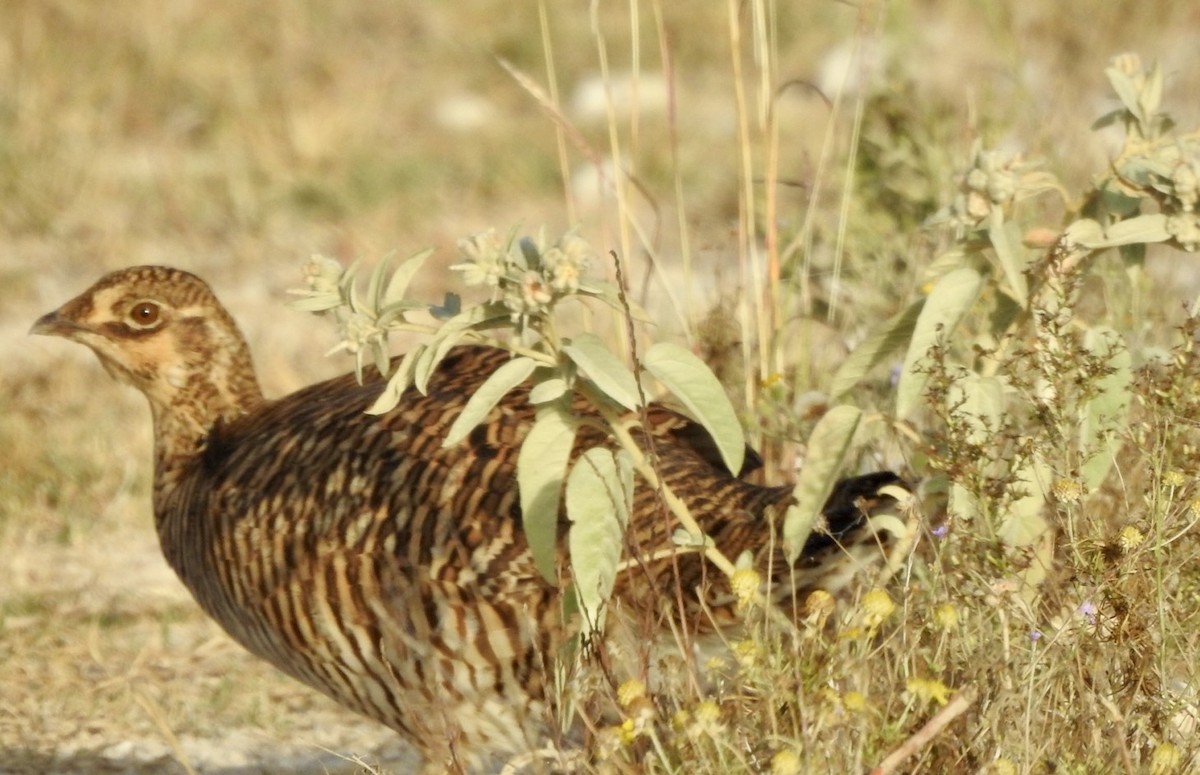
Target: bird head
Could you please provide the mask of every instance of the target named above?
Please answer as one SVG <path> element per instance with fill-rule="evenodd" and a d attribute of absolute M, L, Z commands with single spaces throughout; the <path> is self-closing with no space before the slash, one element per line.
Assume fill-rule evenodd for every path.
<path fill-rule="evenodd" d="M 205 430 L 218 419 L 228 418 L 249 410 L 262 399 L 245 342 L 237 326 L 204 281 L 188 272 L 159 266 L 143 266 L 119 270 L 103 277 L 83 293 L 35 321 L 30 333 L 62 337 L 88 346 L 114 378 L 138 388 L 149 401 L 157 419 L 165 412 L 186 412 Z"/>

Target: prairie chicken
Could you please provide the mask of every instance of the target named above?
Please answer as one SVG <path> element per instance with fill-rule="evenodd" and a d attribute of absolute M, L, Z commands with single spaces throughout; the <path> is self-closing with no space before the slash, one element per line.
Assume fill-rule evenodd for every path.
<path fill-rule="evenodd" d="M 363 413 L 383 388 L 378 378 L 361 385 L 351 375 L 317 384 L 275 401 L 263 398 L 246 344 L 235 323 L 202 280 L 183 271 L 149 265 L 116 271 L 36 323 L 31 332 L 64 337 L 91 347 L 112 376 L 141 390 L 149 401 L 155 428 L 154 515 L 163 554 L 203 609 L 243 646 L 285 672 L 404 735 L 425 757 L 431 769 L 479 771 L 546 743 L 555 709 L 548 686 L 555 656 L 572 631 L 564 622 L 559 590 L 536 570 L 524 537 L 514 471 L 519 446 L 535 417 L 524 387 L 509 394 L 461 445 L 443 449 L 441 439 L 469 396 L 508 356 L 501 350 L 471 345 L 454 349 L 429 383 L 426 396 L 410 390 L 393 411 L 377 417 Z M 684 500 L 703 529 L 730 558 L 749 550 L 792 591 L 843 585 L 856 554 L 878 553 L 879 537 L 866 526 L 867 510 L 881 487 L 900 481 L 888 471 L 841 481 L 825 508 L 826 530 L 812 534 L 795 568 L 786 568 L 771 534 L 790 498 L 790 488 L 755 486 L 726 469 L 706 433 L 684 417 L 656 404 L 647 413 L 662 478 Z M 613 604 L 644 612 L 679 586 L 695 603 L 685 614 L 698 626 L 733 607 L 726 579 L 695 553 L 626 570 L 619 578 Z M 670 546 L 671 520 L 659 512 L 657 495 L 643 485 L 636 491 L 628 538 L 643 553 Z M 600 435 L 579 444 L 604 443 Z"/>

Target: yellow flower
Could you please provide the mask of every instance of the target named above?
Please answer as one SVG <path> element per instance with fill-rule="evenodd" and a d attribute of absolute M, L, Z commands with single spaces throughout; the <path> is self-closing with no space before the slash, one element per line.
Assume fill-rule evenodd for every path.
<path fill-rule="evenodd" d="M 705 672 L 712 673 L 717 673 L 726 669 L 728 663 L 722 656 L 712 656 L 705 661 L 704 668 Z"/>
<path fill-rule="evenodd" d="M 868 706 L 865 696 L 859 692 L 855 691 L 848 691 L 842 697 L 842 702 L 843 706 L 847 711 L 854 712 L 861 712 L 866 710 Z"/>
<path fill-rule="evenodd" d="M 922 702 L 935 702 L 943 706 L 947 704 L 949 699 L 950 688 L 941 682 L 933 679 L 913 678 L 907 681 L 906 688 L 909 693 Z"/>
<path fill-rule="evenodd" d="M 1153 751 L 1150 758 L 1150 775 L 1169 775 L 1179 770 L 1182 759 L 1182 753 L 1177 746 L 1169 742 L 1162 742 Z"/>
<path fill-rule="evenodd" d="M 622 683 L 617 690 L 617 697 L 619 704 L 623 707 L 627 708 L 637 700 L 646 696 L 646 686 L 640 679 L 631 679 Z"/>
<path fill-rule="evenodd" d="M 1162 483 L 1167 486 L 1176 488 L 1184 486 L 1187 480 L 1183 472 L 1178 470 L 1173 469 L 1164 473 L 1162 479 Z"/>
<path fill-rule="evenodd" d="M 887 591 L 879 587 L 875 587 L 868 591 L 862 598 L 860 605 L 864 620 L 868 627 L 874 627 L 886 620 L 894 611 L 896 606 Z"/>
<path fill-rule="evenodd" d="M 744 669 L 749 669 L 759 662 L 764 654 L 764 650 L 761 645 L 752 639 L 744 639 L 734 642 L 731 646 L 732 652 L 740 667 Z"/>
<path fill-rule="evenodd" d="M 999 758 L 992 762 L 990 766 L 986 771 L 992 775 L 1017 775 L 1018 770 L 1013 762 L 1006 758 Z"/>
<path fill-rule="evenodd" d="M 730 578 L 731 590 L 737 598 L 739 607 L 748 607 L 754 604 L 759 594 L 762 582 L 761 576 L 754 568 L 743 568 L 735 571 Z"/>
<path fill-rule="evenodd" d="M 1117 541 L 1118 545 L 1122 551 L 1127 553 L 1141 545 L 1144 541 L 1145 537 L 1141 531 L 1136 527 L 1132 525 L 1126 525 L 1119 533 Z"/>
<path fill-rule="evenodd" d="M 798 775 L 801 771 L 801 761 L 799 756 L 794 750 L 786 749 L 778 752 L 771 758 L 770 769 L 771 775 Z"/>
<path fill-rule="evenodd" d="M 694 738 L 706 736 L 715 738 L 723 732 L 724 727 L 721 721 L 721 709 L 715 701 L 705 700 L 695 707 L 692 715 L 693 719 L 687 730 L 688 736 Z"/>
<path fill-rule="evenodd" d="M 1060 501 L 1073 504 L 1079 502 L 1083 494 L 1083 488 L 1081 484 L 1074 480 L 1064 478 L 1056 481 L 1052 488 L 1054 496 Z"/>
<path fill-rule="evenodd" d="M 949 632 L 957 629 L 959 624 L 959 615 L 954 605 L 950 603 L 943 603 L 934 610 L 934 620 L 940 629 Z"/>

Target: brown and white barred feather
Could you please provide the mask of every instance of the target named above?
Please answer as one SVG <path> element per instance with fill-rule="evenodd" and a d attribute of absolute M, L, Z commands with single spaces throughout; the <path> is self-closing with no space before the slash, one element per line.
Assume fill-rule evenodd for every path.
<path fill-rule="evenodd" d="M 351 375 L 321 383 L 271 402 L 262 397 L 242 334 L 205 284 L 191 274 L 161 267 L 140 267 L 113 273 L 35 325 L 34 332 L 64 336 L 92 347 L 112 375 L 141 389 L 150 402 L 156 429 L 154 512 L 164 555 L 205 611 L 245 648 L 335 700 L 398 731 L 423 753 L 431 767 L 485 772 L 509 755 L 542 748 L 555 730 L 551 685 L 556 654 L 574 631 L 563 620 L 559 589 L 545 581 L 534 566 L 522 529 L 515 474 L 518 450 L 535 417 L 526 385 L 508 394 L 462 444 L 443 449 L 442 439 L 470 396 L 508 356 L 498 349 L 467 346 L 454 349 L 432 377 L 425 396 L 409 389 L 395 410 L 379 417 L 365 413 L 384 385 L 379 378 L 360 386 Z M 659 405 L 647 413 L 661 476 L 727 557 L 752 552 L 761 568 L 772 567 L 777 595 L 784 601 L 811 588 L 838 589 L 889 539 L 868 529 L 864 507 L 877 501 L 880 488 L 900 481 L 887 472 L 842 481 L 825 508 L 828 531 L 812 535 L 796 567 L 788 568 L 775 533 L 790 498 L 790 487 L 759 487 L 726 470 L 708 437 L 687 419 Z M 644 618 L 684 615 L 698 631 L 733 618 L 734 599 L 723 576 L 694 553 L 636 565 L 619 576 L 613 603 Z M 629 549 L 644 556 L 668 546 L 675 526 L 649 487 L 637 488 L 628 534 Z M 604 442 L 598 432 L 581 432 L 578 448 Z M 683 614 L 671 608 L 676 584 L 687 596 Z M 565 581 L 570 572 L 564 556 L 559 563 Z"/>

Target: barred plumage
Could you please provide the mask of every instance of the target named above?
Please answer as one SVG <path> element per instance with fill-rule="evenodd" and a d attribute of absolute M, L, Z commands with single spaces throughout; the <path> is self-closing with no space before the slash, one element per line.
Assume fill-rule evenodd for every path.
<path fill-rule="evenodd" d="M 63 336 L 91 347 L 113 376 L 140 389 L 149 400 L 155 424 L 154 513 L 164 555 L 205 611 L 250 651 L 344 704 L 399 731 L 425 755 L 431 766 L 476 770 L 495 765 L 493 758 L 540 747 L 554 725 L 546 685 L 554 657 L 570 631 L 563 623 L 558 590 L 536 571 L 522 532 L 515 474 L 516 453 L 534 418 L 525 387 L 508 395 L 462 444 L 443 450 L 441 440 L 469 396 L 507 356 L 499 349 L 465 346 L 451 352 L 422 395 L 410 389 L 396 409 L 380 417 L 363 413 L 382 389 L 378 378 L 362 386 L 350 375 L 311 386 L 277 401 L 263 399 L 244 338 L 205 283 L 191 274 L 162 267 L 137 267 L 113 273 L 34 325 L 34 333 Z M 648 412 L 662 476 L 728 557 L 750 551 L 775 573 L 782 589 L 837 585 L 853 566 L 848 550 L 882 541 L 865 528 L 864 506 L 897 477 L 887 472 L 842 481 L 825 509 L 828 531 L 813 535 L 795 569 L 787 569 L 770 535 L 790 497 L 790 487 L 759 487 L 725 470 L 709 438 L 690 421 L 659 405 Z M 700 628 L 733 609 L 728 584 L 695 554 L 633 568 L 620 576 L 614 604 L 659 616 L 678 571 L 682 589 L 705 596 L 704 614 L 694 598 L 688 614 Z M 629 529 L 630 543 L 643 552 L 668 546 L 673 523 L 659 512 L 656 493 L 639 486 Z M 580 446 L 603 441 L 594 430 L 579 441 Z"/>

